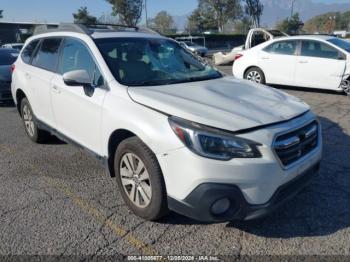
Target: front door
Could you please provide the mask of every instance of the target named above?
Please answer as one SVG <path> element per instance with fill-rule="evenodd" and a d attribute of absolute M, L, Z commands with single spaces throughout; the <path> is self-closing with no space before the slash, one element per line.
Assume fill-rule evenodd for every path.
<path fill-rule="evenodd" d="M 89 49 L 84 43 L 77 39 L 71 38 L 67 38 L 64 42 L 58 72 L 55 76 L 52 83 L 52 103 L 58 131 L 72 140 L 77 143 L 96 153 L 101 155 L 101 132 L 102 110 L 103 102 L 107 91 L 104 87 L 104 81 L 99 69 Z M 86 70 L 90 76 L 91 84 L 94 88 L 93 94 L 85 91 L 83 86 L 69 86 L 64 83 L 63 79 L 63 75 L 68 72 L 77 70 Z"/>
<path fill-rule="evenodd" d="M 295 85 L 304 87 L 326 89 L 331 89 L 338 90 L 345 71 L 346 65 L 345 55 L 343 55 L 340 51 L 325 43 L 313 40 L 303 40 L 301 48 L 300 55 L 298 58 L 295 77 L 296 81 Z"/>

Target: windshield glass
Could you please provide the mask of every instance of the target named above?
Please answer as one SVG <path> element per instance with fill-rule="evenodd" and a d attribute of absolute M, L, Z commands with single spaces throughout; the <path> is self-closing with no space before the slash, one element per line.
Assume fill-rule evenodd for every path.
<path fill-rule="evenodd" d="M 350 53 L 350 42 L 348 42 L 344 40 L 337 38 L 332 38 L 327 41 L 337 46 Z"/>
<path fill-rule="evenodd" d="M 207 80 L 222 77 L 221 73 L 197 58 L 188 51 L 180 46 L 177 42 L 171 40 L 159 38 L 150 39 L 148 38 L 105 38 L 95 40 L 97 45 L 114 76 L 120 83 L 129 86 L 137 86 L 160 85 Z"/>

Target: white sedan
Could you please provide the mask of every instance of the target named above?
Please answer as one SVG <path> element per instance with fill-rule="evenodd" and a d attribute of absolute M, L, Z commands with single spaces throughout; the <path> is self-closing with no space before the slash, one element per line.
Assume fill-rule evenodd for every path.
<path fill-rule="evenodd" d="M 350 43 L 344 40 L 338 38 L 327 36 L 296 36 L 281 38 L 264 43 L 244 52 L 237 54 L 235 62 L 233 66 L 233 75 L 237 78 L 250 80 L 262 84 L 271 84 L 312 88 L 334 90 L 347 93 L 350 96 Z"/>

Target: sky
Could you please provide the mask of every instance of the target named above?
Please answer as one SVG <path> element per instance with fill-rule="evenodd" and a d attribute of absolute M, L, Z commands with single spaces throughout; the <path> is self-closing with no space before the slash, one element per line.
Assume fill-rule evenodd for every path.
<path fill-rule="evenodd" d="M 97 17 L 101 17 L 104 13 L 108 15 L 111 11 L 111 6 L 104 0 L 0 0 L 0 9 L 4 10 L 4 16 L 3 21 L 30 22 L 70 22 L 73 20 L 72 13 L 82 6 L 87 6 L 91 14 Z M 189 13 L 196 8 L 197 0 L 147 0 L 148 6 L 149 17 L 153 17 L 158 12 L 164 10 L 168 11 L 172 15 L 184 15 Z M 314 2 L 333 3 L 347 2 L 350 0 L 313 0 Z"/>

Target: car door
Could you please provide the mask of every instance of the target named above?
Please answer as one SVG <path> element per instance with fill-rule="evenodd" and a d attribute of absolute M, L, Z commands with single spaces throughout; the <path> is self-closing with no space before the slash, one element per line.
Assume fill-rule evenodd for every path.
<path fill-rule="evenodd" d="M 104 85 L 104 80 L 88 46 L 79 40 L 74 38 L 66 38 L 64 41 L 59 64 L 58 72 L 53 79 L 52 84 L 52 105 L 58 131 L 75 142 L 89 149 L 95 153 L 100 153 L 101 137 L 100 129 L 102 117 L 102 105 L 107 91 Z M 86 92 L 83 86 L 70 86 L 66 85 L 63 79 L 63 74 L 76 70 L 86 70 L 90 76 L 93 92 Z"/>
<path fill-rule="evenodd" d="M 325 89 L 338 89 L 340 85 L 346 66 L 346 56 L 340 51 L 328 44 L 317 40 L 302 40 L 300 54 L 298 57 L 295 77 L 297 86 Z"/>
<path fill-rule="evenodd" d="M 31 98 L 30 96 L 31 101 L 30 102 L 34 113 L 37 119 L 41 121 L 50 126 L 54 127 L 55 122 L 51 105 L 51 82 L 55 74 L 57 68 L 59 52 L 60 46 L 63 38 L 47 38 L 42 40 L 33 57 L 31 62 L 31 66 L 27 67 L 25 75 L 30 90 Z"/>
<path fill-rule="evenodd" d="M 269 45 L 263 49 L 258 53 L 258 64 L 265 74 L 266 82 L 270 84 L 289 85 L 294 85 L 294 80 L 295 68 L 297 59 L 296 54 L 298 41 L 294 40 L 282 40 L 280 41 L 274 42 Z"/>

